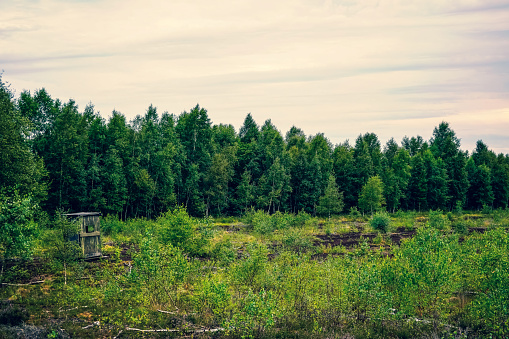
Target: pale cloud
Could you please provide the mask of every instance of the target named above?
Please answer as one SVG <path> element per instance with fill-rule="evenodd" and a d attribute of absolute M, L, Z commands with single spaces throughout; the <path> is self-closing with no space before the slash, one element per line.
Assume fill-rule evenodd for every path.
<path fill-rule="evenodd" d="M 375 132 L 383 142 L 392 137 L 399 141 L 404 136 L 420 135 L 427 139 L 442 120 L 448 121 L 461 139 L 463 148 L 471 151 L 480 137 L 496 151 L 509 153 L 509 137 L 504 137 L 508 129 L 509 89 L 509 2 L 484 0 L 418 1 L 405 0 L 321 1 L 312 0 L 252 1 L 153 1 L 116 0 L 72 1 L 42 0 L 0 3 L 0 68 L 5 70 L 4 79 L 19 91 L 45 87 L 53 97 L 75 99 L 82 109 L 90 100 L 105 117 L 115 108 L 130 118 L 144 113 L 149 104 L 177 114 L 199 103 L 207 109 L 214 123 L 231 123 L 238 128 L 249 111 L 260 124 L 268 118 L 284 133 L 294 124 L 310 135 L 322 132 L 334 143 L 355 139 L 360 133 Z"/>

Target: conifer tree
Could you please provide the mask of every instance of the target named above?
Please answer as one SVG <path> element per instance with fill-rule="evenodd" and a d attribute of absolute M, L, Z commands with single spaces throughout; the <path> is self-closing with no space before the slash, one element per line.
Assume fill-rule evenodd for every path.
<path fill-rule="evenodd" d="M 325 216 L 326 215 L 330 218 L 331 214 L 338 214 L 342 212 L 344 207 L 343 198 L 343 192 L 340 193 L 333 174 L 329 174 L 326 188 L 323 195 L 319 198 L 319 202 L 317 208 L 317 214 Z"/>

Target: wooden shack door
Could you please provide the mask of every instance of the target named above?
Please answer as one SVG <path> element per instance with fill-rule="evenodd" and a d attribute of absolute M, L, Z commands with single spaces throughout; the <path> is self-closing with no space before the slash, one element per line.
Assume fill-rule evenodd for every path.
<path fill-rule="evenodd" d="M 87 258 L 101 256 L 100 224 L 99 215 L 89 215 L 87 216 L 82 216 L 81 225 L 80 241 L 84 257 Z"/>

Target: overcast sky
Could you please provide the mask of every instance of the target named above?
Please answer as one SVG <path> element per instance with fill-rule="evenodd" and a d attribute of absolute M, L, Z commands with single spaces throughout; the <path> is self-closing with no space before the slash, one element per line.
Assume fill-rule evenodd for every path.
<path fill-rule="evenodd" d="M 66 101 L 74 98 L 82 111 L 90 101 L 106 120 L 114 109 L 121 112 L 130 120 L 153 104 L 160 111 L 178 114 L 198 104 L 207 109 L 213 123 L 233 124 L 238 131 L 247 113 L 251 113 L 260 126 L 269 118 L 284 135 L 293 124 L 310 136 L 322 131 L 335 145 L 348 139 L 352 145 L 360 133 L 375 132 L 383 144 L 392 136 L 399 142 L 403 137 L 420 135 L 427 140 L 440 121 L 447 121 L 462 141 L 462 149 L 472 151 L 480 138 L 495 152 L 509 153 L 509 1 L 487 0 L 271 0 L 206 1 L 202 0 L 135 1 L 127 0 L 0 0 L 0 70 L 4 70 L 3 81 L 10 83 L 17 96 L 23 90 L 33 91 L 44 87 L 52 97 Z"/>

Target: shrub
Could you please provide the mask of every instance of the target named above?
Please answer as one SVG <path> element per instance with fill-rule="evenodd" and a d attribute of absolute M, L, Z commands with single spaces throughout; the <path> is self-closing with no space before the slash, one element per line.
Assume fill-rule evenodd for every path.
<path fill-rule="evenodd" d="M 454 211 L 457 215 L 461 216 L 463 213 L 463 203 L 459 200 L 457 200 L 455 206 Z"/>
<path fill-rule="evenodd" d="M 297 226 L 301 227 L 305 225 L 308 221 L 312 219 L 312 216 L 308 213 L 303 210 L 302 210 L 298 212 L 298 214 L 294 216 L 292 222 L 292 226 Z"/>
<path fill-rule="evenodd" d="M 216 321 L 212 325 L 220 324 L 224 318 L 226 318 L 230 310 L 230 306 L 231 294 L 229 290 L 229 286 L 226 282 L 220 281 L 216 278 L 213 278 L 209 280 L 204 280 L 199 284 L 198 284 L 194 299 L 196 305 L 195 306 L 200 312 L 200 314 L 205 315 L 209 314 L 213 315 Z"/>
<path fill-rule="evenodd" d="M 449 224 L 449 219 L 446 218 L 443 214 L 441 210 L 438 210 L 434 211 L 430 210 L 429 214 L 428 225 L 429 226 L 436 229 L 442 230 L 446 228 Z"/>
<path fill-rule="evenodd" d="M 482 213 L 482 214 L 487 215 L 491 214 L 492 213 L 492 209 L 491 206 L 487 205 L 488 204 L 483 204 Z"/>
<path fill-rule="evenodd" d="M 357 218 L 361 216 L 361 214 L 358 210 L 356 206 L 354 206 L 350 208 L 350 212 L 349 213 L 350 217 L 355 218 Z"/>
<path fill-rule="evenodd" d="M 255 283 L 255 279 L 264 271 L 268 261 L 268 250 L 266 246 L 262 244 L 253 243 L 249 243 L 246 250 L 245 257 L 241 260 L 236 261 L 232 270 L 232 276 L 239 287 L 244 286 L 251 286 Z"/>
<path fill-rule="evenodd" d="M 114 215 L 107 215 L 107 216 L 101 219 L 101 230 L 104 235 L 115 235 L 120 233 L 123 231 L 124 225 L 125 223 L 118 219 L 118 217 Z"/>
<path fill-rule="evenodd" d="M 3 259 L 18 256 L 29 257 L 33 248 L 32 242 L 37 234 L 38 228 L 36 223 L 32 220 L 35 212 L 38 207 L 32 198 L 27 196 L 20 196 L 17 191 L 10 196 L 5 196 L 4 192 L 0 192 L 0 253 Z"/>
<path fill-rule="evenodd" d="M 313 247 L 313 243 L 310 237 L 304 235 L 297 229 L 289 229 L 283 236 L 282 242 L 284 246 L 294 251 L 299 252 L 305 252 L 309 250 Z"/>
<path fill-rule="evenodd" d="M 225 327 L 227 335 L 236 335 L 245 338 L 262 337 L 262 333 L 267 331 L 275 326 L 276 320 L 279 314 L 277 306 L 277 300 L 271 291 L 266 292 L 263 288 L 257 294 L 250 289 L 246 297 L 241 299 L 239 305 L 239 312 L 235 313 L 232 318 L 224 322 L 223 327 Z"/>
<path fill-rule="evenodd" d="M 269 217 L 272 219 L 272 226 L 274 230 L 283 230 L 288 228 L 293 223 L 294 217 L 292 214 L 286 213 L 282 213 L 278 211 Z"/>
<path fill-rule="evenodd" d="M 80 226 L 78 220 L 70 220 L 64 215 L 62 211 L 57 211 L 53 224 L 53 229 L 45 232 L 42 237 L 42 241 L 48 249 L 46 253 L 50 260 L 52 265 L 56 265 L 57 268 L 63 267 L 65 276 L 67 275 L 66 271 L 66 267 L 79 262 L 79 260 L 82 256 L 82 251 L 77 241 L 70 240 L 80 231 Z"/>
<path fill-rule="evenodd" d="M 370 226 L 376 230 L 385 233 L 389 230 L 390 223 L 390 219 L 389 215 L 385 212 L 376 212 L 372 217 L 369 222 Z"/>
<path fill-rule="evenodd" d="M 466 234 L 468 231 L 468 222 L 464 220 L 459 220 L 453 223 L 452 222 L 452 227 L 456 233 L 462 234 Z"/>
<path fill-rule="evenodd" d="M 237 251 L 229 238 L 227 239 L 216 243 L 212 251 L 211 256 L 218 261 L 223 264 L 227 266 L 234 262 L 237 257 Z"/>
<path fill-rule="evenodd" d="M 194 219 L 188 215 L 186 209 L 180 206 L 172 211 L 168 211 L 161 217 L 157 219 L 157 232 L 162 243 L 172 245 L 180 248 L 186 252 L 195 255 L 203 254 L 205 246 L 207 245 L 212 235 L 211 226 L 211 219 L 206 219 L 200 220 Z"/>
<path fill-rule="evenodd" d="M 23 309 L 19 308 L 19 306 L 13 306 L 8 302 L 0 301 L 0 325 L 17 326 L 21 324 L 29 319 L 29 315 L 27 311 Z"/>
<path fill-rule="evenodd" d="M 275 229 L 270 215 L 263 211 L 259 210 L 254 213 L 254 214 L 252 218 L 252 224 L 255 231 L 261 234 L 267 234 L 271 232 Z"/>
<path fill-rule="evenodd" d="M 448 212 L 447 214 L 447 218 L 451 223 L 454 219 L 454 217 L 452 212 Z"/>
<path fill-rule="evenodd" d="M 190 269 L 189 263 L 182 250 L 169 244 L 164 246 L 159 243 L 149 233 L 146 238 L 140 243 L 140 251 L 133 257 L 133 268 L 129 278 L 132 282 L 138 283 L 138 287 L 144 291 L 149 299 L 155 304 L 166 303 L 172 301 L 172 294 L 176 294 L 176 290 L 179 284 L 183 282 L 187 276 Z"/>

